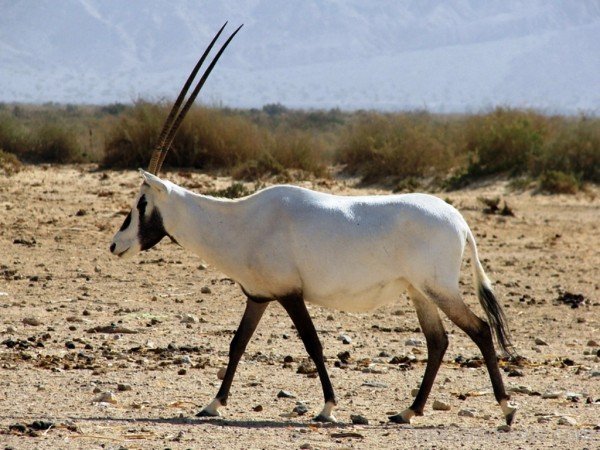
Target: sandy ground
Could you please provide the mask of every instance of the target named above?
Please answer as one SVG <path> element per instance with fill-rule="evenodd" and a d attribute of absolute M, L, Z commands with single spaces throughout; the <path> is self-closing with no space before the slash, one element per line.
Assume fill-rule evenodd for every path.
<path fill-rule="evenodd" d="M 241 363 L 222 420 L 195 419 L 194 414 L 214 396 L 220 384 L 216 372 L 226 364 L 229 342 L 244 309 L 244 296 L 228 276 L 203 266 L 200 258 L 167 241 L 127 262 L 109 255 L 109 242 L 130 206 L 140 181 L 137 171 L 99 172 L 90 166 L 31 167 L 11 177 L 0 175 L 0 443 L 7 448 L 271 448 L 598 448 L 600 444 L 600 295 L 600 202 L 593 192 L 576 196 L 545 196 L 511 192 L 500 182 L 460 192 L 439 194 L 460 209 L 476 234 L 481 255 L 507 313 L 516 346 L 524 359 L 518 364 L 502 361 L 505 379 L 520 410 L 510 432 L 498 431 L 504 420 L 493 398 L 487 372 L 478 364 L 476 346 L 445 318 L 451 342 L 423 417 L 415 418 L 411 427 L 389 424 L 386 417 L 407 407 L 422 376 L 427 355 L 414 311 L 407 297 L 369 314 L 351 314 L 314 307 L 310 309 L 327 355 L 327 365 L 340 402 L 335 412 L 341 423 L 322 426 L 310 422 L 322 405 L 320 380 L 297 371 L 307 354 L 280 306 L 271 304 Z M 164 176 L 197 191 L 228 185 L 229 181 L 200 174 L 168 173 Z M 503 195 L 516 216 L 486 215 L 476 197 Z M 320 190 L 349 193 L 384 191 L 358 189 L 342 182 L 302 183 Z M 462 284 L 467 302 L 481 315 L 472 288 L 470 265 L 464 264 Z M 369 425 L 352 425 L 350 415 L 364 415 Z M 412 363 L 391 364 L 392 357 L 411 355 Z M 434 399 L 448 404 L 450 411 L 432 410 Z M 304 416 L 292 412 L 298 401 L 309 409 Z M 558 299 L 562 297 L 583 302 L 575 309 Z M 349 351 L 348 365 L 339 364 L 338 352 Z M 277 398 L 280 390 L 290 391 L 296 398 Z M 338 339 L 343 333 L 353 340 L 347 346 Z M 114 325 L 112 332 L 95 328 Z"/>

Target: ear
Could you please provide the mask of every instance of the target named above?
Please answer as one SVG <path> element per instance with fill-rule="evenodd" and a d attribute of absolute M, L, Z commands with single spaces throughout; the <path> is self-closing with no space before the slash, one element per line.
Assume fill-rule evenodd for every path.
<path fill-rule="evenodd" d="M 170 194 L 170 186 L 162 180 L 156 176 L 150 173 L 143 170 L 144 169 L 139 169 L 140 172 L 144 180 L 144 183 L 148 185 L 153 189 L 160 193 Z"/>

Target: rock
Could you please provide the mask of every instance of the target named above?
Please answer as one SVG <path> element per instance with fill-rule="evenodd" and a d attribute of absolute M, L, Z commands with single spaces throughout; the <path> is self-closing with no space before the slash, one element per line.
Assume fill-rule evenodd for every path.
<path fill-rule="evenodd" d="M 313 374 L 317 372 L 316 366 L 311 362 L 309 361 L 305 361 L 299 365 L 297 369 L 297 373 L 302 374 Z"/>
<path fill-rule="evenodd" d="M 93 400 L 94 403 L 105 403 L 116 404 L 117 400 L 113 392 L 109 391 L 108 391 L 101 393 L 98 397 Z"/>
<path fill-rule="evenodd" d="M 74 349 L 76 348 L 75 343 L 71 341 L 67 341 L 65 344 L 65 347 L 68 349 Z"/>
<path fill-rule="evenodd" d="M 300 417 L 308 412 L 308 409 L 306 405 L 301 402 L 297 402 L 295 408 L 294 406 L 293 412 L 298 414 Z"/>
<path fill-rule="evenodd" d="M 405 341 L 405 346 L 422 347 L 424 344 L 422 340 L 414 338 L 410 338 Z"/>
<path fill-rule="evenodd" d="M 497 427 L 497 430 L 501 432 L 510 432 L 512 428 L 510 427 L 512 426 L 508 425 L 504 424 Z"/>
<path fill-rule="evenodd" d="M 562 397 L 563 393 L 562 391 L 547 391 L 542 394 L 542 398 L 545 399 L 557 399 Z"/>
<path fill-rule="evenodd" d="M 338 340 L 341 340 L 343 344 L 347 345 L 351 344 L 352 340 L 349 336 L 345 334 L 341 334 L 340 336 L 339 334 Z"/>
<path fill-rule="evenodd" d="M 353 413 L 350 417 L 353 424 L 362 425 L 368 425 L 369 423 L 367 418 L 361 415 L 355 415 Z"/>
<path fill-rule="evenodd" d="M 592 378 L 600 377 L 600 371 L 592 371 L 590 375 L 591 379 Z"/>
<path fill-rule="evenodd" d="M 296 398 L 296 396 L 292 393 L 288 391 L 282 390 L 280 390 L 277 395 L 277 398 Z"/>
<path fill-rule="evenodd" d="M 312 450 L 313 448 L 313 446 L 309 443 L 304 443 L 298 447 L 302 450 Z"/>
<path fill-rule="evenodd" d="M 53 427 L 55 423 L 48 421 L 41 420 L 37 420 L 28 425 L 28 427 L 34 430 L 42 431 L 43 430 L 47 430 Z"/>
<path fill-rule="evenodd" d="M 212 293 L 212 290 L 207 286 L 203 286 L 200 291 L 203 294 L 208 294 Z"/>
<path fill-rule="evenodd" d="M 586 345 L 590 347 L 596 347 L 600 346 L 600 344 L 595 340 L 589 340 Z"/>
<path fill-rule="evenodd" d="M 518 386 L 512 386 L 508 388 L 509 393 L 510 392 L 524 394 L 531 395 L 532 391 L 529 387 L 522 385 Z"/>
<path fill-rule="evenodd" d="M 458 411 L 458 416 L 465 417 L 475 417 L 475 411 L 471 409 L 462 409 Z"/>
<path fill-rule="evenodd" d="M 121 383 L 117 385 L 117 390 L 122 392 L 125 391 L 131 391 L 132 389 L 131 385 L 127 384 L 121 384 Z"/>
<path fill-rule="evenodd" d="M 513 369 L 509 371 L 508 376 L 509 377 L 523 377 L 524 375 L 522 371 L 517 369 Z"/>
<path fill-rule="evenodd" d="M 204 264 L 199 264 L 197 268 L 197 269 L 202 271 L 207 269 L 207 266 Z"/>
<path fill-rule="evenodd" d="M 542 339 L 538 337 L 536 337 L 534 342 L 535 342 L 536 345 L 546 346 L 548 345 L 547 342 Z"/>
<path fill-rule="evenodd" d="M 38 319 L 34 317 L 27 317 L 22 320 L 22 322 L 23 324 L 31 326 L 37 326 L 42 325 L 42 322 Z"/>
<path fill-rule="evenodd" d="M 294 360 L 293 356 L 289 355 L 286 355 L 284 358 L 283 362 L 286 363 L 293 363 L 294 361 Z"/>
<path fill-rule="evenodd" d="M 389 386 L 385 383 L 368 381 L 362 383 L 362 386 L 376 388 L 386 388 Z"/>
<path fill-rule="evenodd" d="M 195 316 L 191 314 L 184 314 L 180 322 L 180 323 L 185 324 L 194 324 L 199 322 L 199 319 Z"/>
<path fill-rule="evenodd" d="M 14 327 L 10 326 L 8 326 L 5 331 L 5 333 L 15 333 L 16 331 L 16 329 Z"/>
<path fill-rule="evenodd" d="M 443 402 L 436 400 L 435 399 L 432 406 L 434 410 L 447 411 L 451 410 L 451 406 Z"/>
<path fill-rule="evenodd" d="M 558 420 L 558 424 L 560 425 L 575 426 L 577 425 L 577 421 L 572 417 L 568 416 L 561 416 Z"/>
<path fill-rule="evenodd" d="M 24 433 L 28 430 L 27 429 L 26 425 L 20 423 L 16 423 L 9 426 L 9 431 L 14 432 L 20 433 Z"/>
<path fill-rule="evenodd" d="M 253 407 L 253 411 L 258 412 L 264 411 L 263 410 L 263 406 L 259 404 L 260 405 L 257 405 Z"/>
<path fill-rule="evenodd" d="M 415 388 L 411 389 L 411 395 L 412 397 L 416 397 L 418 395 L 419 389 L 420 388 Z"/>
<path fill-rule="evenodd" d="M 180 369 L 179 369 L 177 373 L 179 374 L 177 375 L 185 375 L 187 374 L 187 370 L 183 368 L 182 368 Z"/>
<path fill-rule="evenodd" d="M 178 357 L 177 356 L 174 360 L 174 363 L 179 365 L 183 365 L 183 364 L 187 365 L 192 364 L 192 361 L 189 355 L 183 355 Z"/>
<path fill-rule="evenodd" d="M 223 380 L 225 376 L 226 370 L 226 369 L 227 368 L 223 367 L 219 369 L 217 373 L 217 377 L 219 380 Z"/>

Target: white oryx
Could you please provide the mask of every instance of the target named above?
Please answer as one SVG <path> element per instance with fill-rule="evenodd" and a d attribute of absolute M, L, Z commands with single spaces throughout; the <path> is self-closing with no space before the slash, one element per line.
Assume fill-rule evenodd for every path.
<path fill-rule="evenodd" d="M 337 196 L 286 185 L 274 186 L 238 200 L 221 199 L 196 194 L 156 176 L 172 141 L 177 128 L 224 49 L 239 29 L 224 44 L 181 111 L 175 116 L 197 71 L 223 29 L 221 28 L 190 75 L 167 120 L 147 172 L 142 171 L 143 183 L 131 211 L 111 243 L 110 251 L 117 256 L 131 256 L 155 245 L 166 235 L 236 281 L 247 296 L 246 310 L 230 347 L 229 362 L 221 387 L 212 402 L 199 412 L 197 416 L 218 416 L 218 408 L 226 404 L 237 365 L 267 306 L 273 301 L 279 302 L 290 316 L 310 356 L 316 365 L 323 389 L 325 406 L 315 420 L 335 422 L 332 412 L 336 399 L 324 362 L 322 347 L 304 302 L 347 311 L 367 311 L 396 300 L 406 290 L 410 295 L 427 342 L 428 360 L 421 386 L 412 406 L 389 418 L 392 422 L 409 423 L 414 415 L 421 415 L 446 349 L 448 341 L 438 310 L 442 311 L 476 343 L 483 355 L 491 380 L 495 396 L 509 425 L 513 422 L 516 408 L 509 404 L 498 365 L 492 334 L 505 352 L 512 352 L 504 315 L 478 258 L 474 237 L 463 217 L 455 208 L 438 198 L 423 194 L 372 196 Z M 459 287 L 460 268 L 465 246 L 469 248 L 477 293 L 489 323 L 476 316 L 462 300 Z"/>

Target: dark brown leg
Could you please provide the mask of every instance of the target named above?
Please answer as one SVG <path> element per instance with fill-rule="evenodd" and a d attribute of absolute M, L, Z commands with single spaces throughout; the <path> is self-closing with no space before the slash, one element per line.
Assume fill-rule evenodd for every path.
<path fill-rule="evenodd" d="M 430 300 L 414 289 L 409 289 L 410 296 L 415 306 L 421 328 L 425 335 L 427 344 L 428 356 L 425 372 L 418 393 L 409 409 L 399 414 L 389 417 L 389 420 L 398 423 L 410 423 L 410 419 L 415 415 L 419 416 L 423 414 L 424 408 L 443 358 L 448 345 L 448 340 L 441 320 L 439 315 L 437 306 Z"/>
<path fill-rule="evenodd" d="M 334 391 L 325 366 L 322 347 L 312 320 L 307 310 L 304 300 L 301 295 L 291 295 L 278 300 L 288 313 L 294 324 L 302 340 L 306 350 L 314 362 L 316 366 L 321 382 L 325 401 L 325 406 L 323 410 L 314 420 L 329 422 L 335 421 L 335 418 L 331 415 L 331 411 L 336 402 Z"/>
<path fill-rule="evenodd" d="M 490 327 L 487 323 L 474 314 L 461 300 L 459 304 L 455 302 L 452 304 L 442 302 L 439 306 L 457 326 L 463 330 L 476 344 L 482 353 L 492 384 L 495 397 L 502 409 L 508 426 L 512 424 L 516 412 L 516 408 L 508 404 L 510 397 L 506 392 L 501 374 L 499 369 L 497 357 Z"/>
<path fill-rule="evenodd" d="M 214 400 L 197 414 L 198 417 L 212 417 L 220 415 L 217 410 L 220 406 L 226 405 L 231 385 L 239 362 L 245 350 L 247 345 L 266 309 L 268 302 L 258 302 L 248 298 L 245 311 L 240 324 L 230 344 L 229 359 L 225 375 L 219 390 Z"/>

